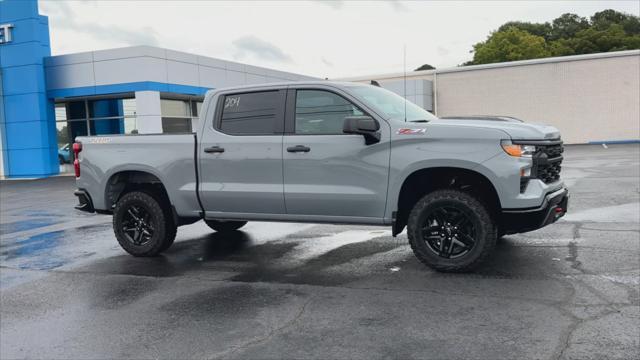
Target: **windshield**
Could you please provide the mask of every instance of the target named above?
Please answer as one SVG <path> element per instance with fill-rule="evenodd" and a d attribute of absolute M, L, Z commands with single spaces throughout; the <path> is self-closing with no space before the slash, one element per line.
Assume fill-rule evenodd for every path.
<path fill-rule="evenodd" d="M 427 120 L 425 121 L 437 120 L 437 117 L 426 110 L 396 94 L 392 92 L 376 86 L 365 86 L 359 85 L 349 87 L 352 93 L 361 100 L 365 102 L 381 112 L 389 119 L 401 121 L 414 121 Z M 405 111 L 405 103 L 406 105 L 406 114 Z"/>

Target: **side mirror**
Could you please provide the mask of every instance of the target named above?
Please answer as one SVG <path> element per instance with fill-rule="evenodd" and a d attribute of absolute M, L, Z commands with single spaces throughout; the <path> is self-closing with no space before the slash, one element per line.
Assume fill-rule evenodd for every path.
<path fill-rule="evenodd" d="M 344 118 L 343 132 L 347 134 L 356 134 L 363 135 L 365 139 L 365 144 L 370 145 L 379 142 L 381 138 L 381 135 L 379 131 L 380 127 L 379 123 L 376 120 L 369 116 L 353 116 Z"/>

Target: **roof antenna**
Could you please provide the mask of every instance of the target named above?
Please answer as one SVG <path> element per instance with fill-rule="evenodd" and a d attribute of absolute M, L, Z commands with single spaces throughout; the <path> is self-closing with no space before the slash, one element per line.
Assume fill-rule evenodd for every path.
<path fill-rule="evenodd" d="M 404 95 L 403 93 L 404 101 L 404 121 L 407 122 L 406 109 L 407 102 L 406 95 L 407 97 L 406 90 L 406 44 L 404 44 L 403 49 L 403 79 Z"/>

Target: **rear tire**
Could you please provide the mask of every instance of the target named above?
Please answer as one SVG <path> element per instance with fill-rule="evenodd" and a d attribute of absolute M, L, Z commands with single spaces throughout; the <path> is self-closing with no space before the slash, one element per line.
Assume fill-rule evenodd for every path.
<path fill-rule="evenodd" d="M 168 249 L 172 246 L 175 240 L 175 238 L 177 234 L 177 227 L 174 222 L 172 217 L 168 214 L 165 213 L 165 219 L 169 219 L 166 223 L 166 236 L 165 241 L 160 251 L 161 252 L 163 252 Z"/>
<path fill-rule="evenodd" d="M 176 227 L 171 218 L 167 215 L 162 202 L 156 197 L 146 192 L 140 191 L 132 191 L 124 195 L 118 200 L 113 213 L 113 227 L 116 238 L 123 249 L 133 256 L 142 257 L 155 256 L 170 247 L 176 234 Z"/>
<path fill-rule="evenodd" d="M 416 203 L 409 216 L 407 232 L 410 244 L 417 258 L 426 265 L 438 271 L 445 272 L 466 272 L 472 270 L 486 259 L 495 247 L 497 236 L 497 227 L 485 205 L 468 193 L 456 190 L 437 190 L 425 196 Z"/>
<path fill-rule="evenodd" d="M 210 220 L 204 220 L 207 225 L 212 229 L 218 232 L 227 232 L 236 230 L 242 227 L 247 224 L 247 221 L 230 221 Z"/>

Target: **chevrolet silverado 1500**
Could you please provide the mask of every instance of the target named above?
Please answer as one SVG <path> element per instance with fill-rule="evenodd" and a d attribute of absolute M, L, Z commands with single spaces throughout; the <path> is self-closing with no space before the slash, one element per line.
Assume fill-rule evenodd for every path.
<path fill-rule="evenodd" d="M 516 122 L 469 119 L 444 120 L 384 89 L 369 85 L 322 81 L 249 86 L 211 90 L 206 94 L 196 134 L 114 135 L 76 138 L 74 145 L 78 210 L 112 214 L 115 236 L 123 249 L 135 256 L 154 256 L 172 246 L 178 226 L 202 220 L 215 231 L 235 231 L 250 221 L 276 221 L 355 224 L 391 226 L 394 237 L 406 228 L 408 240 L 418 260 L 440 271 L 468 271 L 488 257 L 501 235 L 534 230 L 554 222 L 567 211 L 568 192 L 560 178 L 563 147 L 559 131 L 553 127 Z"/>

